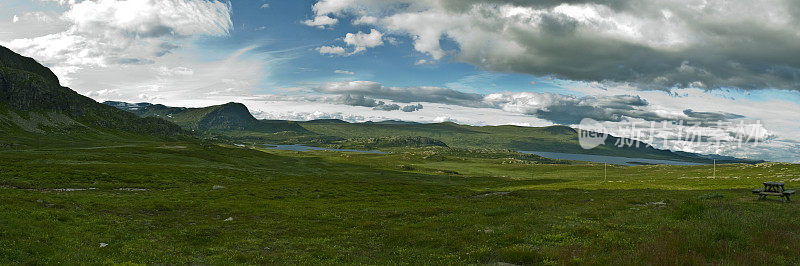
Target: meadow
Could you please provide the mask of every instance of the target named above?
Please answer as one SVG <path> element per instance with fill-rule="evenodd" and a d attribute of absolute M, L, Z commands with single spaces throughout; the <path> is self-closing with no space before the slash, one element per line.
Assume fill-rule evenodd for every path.
<path fill-rule="evenodd" d="M 552 160 L 505 151 L 440 148 L 392 148 L 387 155 L 324 151 L 296 152 L 191 141 L 161 142 L 147 140 L 103 146 L 6 148 L 0 151 L 0 264 L 97 264 L 120 263 L 211 264 L 491 264 L 499 262 L 521 264 L 800 264 L 800 211 L 796 202 L 784 203 L 776 199 L 759 201 L 749 192 L 766 181 L 785 181 L 788 188 L 800 188 L 800 165 L 774 163 L 717 165 L 689 166 L 619 166 Z"/>

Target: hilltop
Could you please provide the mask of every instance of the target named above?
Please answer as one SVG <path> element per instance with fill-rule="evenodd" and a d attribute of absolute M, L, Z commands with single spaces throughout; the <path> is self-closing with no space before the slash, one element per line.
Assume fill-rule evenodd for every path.
<path fill-rule="evenodd" d="M 199 108 L 171 107 L 159 104 L 141 103 L 129 103 L 114 101 L 106 101 L 104 104 L 115 107 L 122 110 L 128 111 L 142 117 L 157 117 L 174 123 L 183 127 L 188 130 L 211 133 L 242 132 L 273 133 L 290 131 L 291 132 L 306 132 L 306 130 L 295 122 L 278 120 L 259 120 L 252 116 L 247 107 L 240 103 L 231 102 L 229 103 Z"/>

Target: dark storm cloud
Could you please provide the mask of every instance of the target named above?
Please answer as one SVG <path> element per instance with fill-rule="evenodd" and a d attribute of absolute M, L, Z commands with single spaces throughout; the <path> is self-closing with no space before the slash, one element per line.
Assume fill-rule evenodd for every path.
<path fill-rule="evenodd" d="M 373 110 L 392 111 L 401 109 L 400 108 L 400 106 L 396 104 L 383 104 L 385 105 L 380 105 L 373 108 Z"/>
<path fill-rule="evenodd" d="M 401 110 L 404 112 L 411 112 L 416 111 L 424 107 L 420 104 L 403 106 L 401 109 L 401 106 L 397 104 L 386 104 L 385 102 L 366 97 L 363 95 L 351 95 L 350 93 L 346 93 L 339 96 L 333 100 L 333 103 L 338 104 L 354 106 L 371 107 L 375 110 L 388 111 L 392 111 Z"/>
<path fill-rule="evenodd" d="M 696 112 L 691 109 L 687 109 L 683 111 L 684 114 L 693 119 L 704 121 L 716 121 L 727 120 L 732 119 L 743 118 L 743 116 L 735 114 L 720 112 Z"/>
<path fill-rule="evenodd" d="M 374 107 L 384 105 L 384 102 L 373 99 L 368 98 L 362 95 L 357 95 L 343 94 L 338 97 L 335 101 L 335 103 L 353 106 Z"/>
<path fill-rule="evenodd" d="M 667 89 L 673 87 L 697 87 L 711 89 L 730 87 L 749 89 L 771 88 L 800 89 L 800 55 L 800 40 L 798 34 L 789 32 L 771 32 L 756 25 L 736 26 L 726 29 L 715 27 L 691 29 L 695 31 L 711 31 L 717 33 L 704 42 L 672 49 L 660 49 L 624 40 L 609 38 L 599 38 L 579 31 L 580 23 L 571 18 L 543 16 L 541 29 L 535 32 L 522 29 L 509 35 L 525 48 L 525 53 L 510 57 L 487 57 L 480 54 L 462 53 L 458 55 L 459 59 L 488 69 L 542 75 L 552 75 L 561 79 L 591 81 L 631 83 L 646 89 Z"/>
<path fill-rule="evenodd" d="M 404 112 L 412 112 L 417 111 L 424 108 L 423 107 L 421 104 L 416 104 L 418 105 L 410 105 L 404 106 L 401 110 Z"/>
<path fill-rule="evenodd" d="M 761 1 L 739 0 L 604 0 L 441 0 L 393 1 L 355 0 L 348 4 L 327 0 L 318 5 L 332 7 L 321 13 L 336 15 L 368 15 L 378 17 L 375 24 L 386 28 L 397 34 L 404 34 L 413 39 L 415 49 L 438 60 L 450 54 L 457 60 L 495 71 L 525 73 L 539 76 L 550 75 L 561 79 L 615 83 L 628 83 L 644 89 L 666 89 L 676 87 L 764 89 L 769 88 L 800 90 L 800 0 L 765 0 Z M 437 43 L 444 39 L 453 41 L 458 47 L 448 52 Z"/>
<path fill-rule="evenodd" d="M 465 93 L 447 88 L 437 87 L 387 87 L 377 82 L 367 81 L 349 81 L 345 82 L 329 82 L 313 89 L 318 92 L 330 94 L 361 96 L 390 100 L 401 103 L 420 102 L 426 102 L 450 104 L 469 106 L 477 106 L 482 104 L 481 101 L 484 95 L 472 93 Z"/>

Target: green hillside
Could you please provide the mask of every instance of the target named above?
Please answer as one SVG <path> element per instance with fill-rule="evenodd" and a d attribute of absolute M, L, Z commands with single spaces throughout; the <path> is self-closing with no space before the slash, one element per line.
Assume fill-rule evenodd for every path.
<path fill-rule="evenodd" d="M 58 79 L 51 71 L 34 60 L 17 54 L 0 45 L 0 131 L 4 133 L 0 137 L 0 146 L 18 147 L 35 145 L 40 146 L 55 142 L 62 143 L 66 141 L 76 143 L 83 141 L 114 141 L 136 139 L 158 139 L 178 137 L 187 133 L 176 125 L 158 118 L 144 118 L 101 104 L 66 87 L 60 86 Z"/>

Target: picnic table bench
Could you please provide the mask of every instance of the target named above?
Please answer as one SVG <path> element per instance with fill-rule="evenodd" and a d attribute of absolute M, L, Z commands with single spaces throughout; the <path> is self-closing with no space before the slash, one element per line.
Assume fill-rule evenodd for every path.
<path fill-rule="evenodd" d="M 790 201 L 790 196 L 796 192 L 793 190 L 785 190 L 784 187 L 785 184 L 780 182 L 763 182 L 764 188 L 752 190 L 753 194 L 759 194 L 759 200 L 765 199 L 768 196 L 777 196 L 782 198 L 786 202 Z"/>

